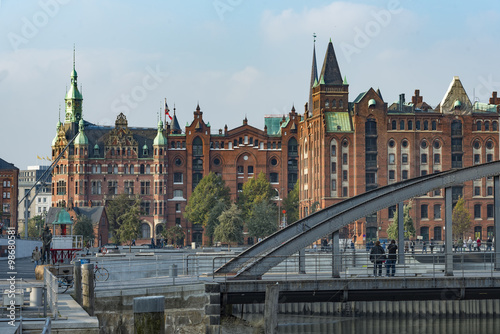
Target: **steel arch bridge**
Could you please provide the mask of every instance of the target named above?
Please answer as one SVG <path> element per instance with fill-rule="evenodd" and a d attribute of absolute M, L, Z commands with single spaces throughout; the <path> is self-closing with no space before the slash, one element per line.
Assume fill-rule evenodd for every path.
<path fill-rule="evenodd" d="M 269 270 L 296 252 L 303 252 L 304 248 L 320 238 L 333 233 L 333 254 L 339 254 L 338 231 L 343 227 L 361 218 L 385 208 L 395 205 L 399 205 L 398 214 L 398 243 L 403 244 L 403 201 L 414 197 L 421 196 L 435 189 L 445 188 L 445 231 L 452 231 L 451 219 L 452 215 L 452 204 L 451 187 L 473 179 L 494 176 L 494 216 L 495 220 L 494 235 L 500 235 L 500 224 L 495 224 L 500 218 L 500 161 L 497 161 L 473 166 L 419 177 L 375 189 L 333 205 L 308 216 L 271 235 L 235 257 L 215 271 L 215 274 L 236 273 L 235 278 L 244 279 L 252 279 L 259 278 Z M 452 233 L 445 233 L 445 275 L 453 276 Z M 332 273 L 333 277 L 339 277 L 340 263 L 340 258 L 334 257 Z M 399 258 L 401 264 L 404 260 L 403 247 L 399 247 Z M 500 270 L 500 258 L 495 258 L 494 270 Z M 495 251 L 500 245 L 499 238 L 495 238 Z"/>

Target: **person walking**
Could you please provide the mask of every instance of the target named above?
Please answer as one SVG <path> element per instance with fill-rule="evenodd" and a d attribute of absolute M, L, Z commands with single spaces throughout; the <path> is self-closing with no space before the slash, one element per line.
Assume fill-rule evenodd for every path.
<path fill-rule="evenodd" d="M 476 242 L 477 244 L 477 251 L 481 251 L 481 244 L 482 242 L 480 238 L 478 238 Z"/>
<path fill-rule="evenodd" d="M 472 250 L 472 246 L 473 242 L 470 236 L 469 239 L 467 241 L 467 246 L 469 250 L 470 253 Z"/>
<path fill-rule="evenodd" d="M 387 249 L 388 250 L 388 254 L 386 262 L 386 275 L 387 277 L 391 276 L 395 276 L 395 272 L 396 268 L 395 266 L 397 257 L 396 253 L 398 248 L 396 244 L 395 240 L 392 240 Z"/>
<path fill-rule="evenodd" d="M 490 236 L 487 240 L 486 244 L 487 246 L 486 251 L 492 251 L 492 240 Z"/>
<path fill-rule="evenodd" d="M 410 241 L 410 245 L 411 253 L 414 254 L 415 254 L 415 241 L 413 240 Z"/>
<path fill-rule="evenodd" d="M 371 249 L 370 254 L 370 261 L 374 264 L 374 268 L 373 271 L 375 278 L 377 275 L 377 270 L 378 272 L 378 276 L 382 276 L 382 266 L 385 260 L 386 260 L 385 253 L 385 252 L 381 245 L 379 240 L 375 241 L 375 246 Z"/>
<path fill-rule="evenodd" d="M 463 241 L 462 238 L 458 238 L 460 239 L 457 241 L 458 252 L 462 252 Z"/>
<path fill-rule="evenodd" d="M 35 270 L 38 265 L 39 265 L 41 257 L 41 253 L 38 248 L 38 246 L 36 246 L 32 253 L 32 261 L 34 264 Z"/>
<path fill-rule="evenodd" d="M 423 241 L 422 248 L 422 253 L 428 254 L 427 253 L 427 245 L 426 241 Z"/>

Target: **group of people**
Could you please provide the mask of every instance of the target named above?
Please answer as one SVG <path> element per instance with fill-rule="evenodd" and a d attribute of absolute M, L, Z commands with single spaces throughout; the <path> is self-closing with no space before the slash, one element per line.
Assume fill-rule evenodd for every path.
<path fill-rule="evenodd" d="M 384 249 L 381 245 L 380 241 L 377 240 L 373 246 L 370 251 L 370 260 L 374 265 L 373 270 L 374 276 L 382 276 L 382 269 L 384 262 L 386 266 L 386 277 L 395 276 L 397 255 L 397 251 L 398 247 L 396 244 L 395 240 L 392 240 L 387 248 L 387 256 Z"/>
<path fill-rule="evenodd" d="M 477 238 L 477 240 L 472 239 L 472 237 L 470 237 L 466 240 L 459 239 L 454 246 L 455 250 L 460 252 L 466 249 L 470 252 L 475 251 L 481 251 L 482 242 L 480 238 Z M 493 241 L 494 240 L 490 237 L 489 236 L 486 242 L 486 251 L 492 251 Z"/>

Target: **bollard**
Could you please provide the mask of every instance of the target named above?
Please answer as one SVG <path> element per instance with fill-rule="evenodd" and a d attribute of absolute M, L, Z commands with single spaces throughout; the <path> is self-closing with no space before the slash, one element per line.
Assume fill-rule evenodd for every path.
<path fill-rule="evenodd" d="M 176 264 L 172 264 L 170 267 L 170 276 L 172 277 L 173 281 L 173 285 L 175 285 L 175 277 L 179 276 L 178 275 L 178 271 L 177 266 Z"/>
<path fill-rule="evenodd" d="M 94 316 L 94 297 L 95 299 L 94 292 L 94 268 L 93 264 L 84 264 L 82 267 L 82 306 L 87 312 L 90 316 Z"/>
<path fill-rule="evenodd" d="M 76 261 L 74 264 L 73 274 L 74 290 L 74 296 L 75 300 L 78 304 L 82 305 L 82 270 L 80 261 Z"/>
<path fill-rule="evenodd" d="M 147 297 L 138 297 L 133 299 L 134 325 L 134 334 L 165 334 L 165 316 L 164 312 L 165 304 L 165 296 L 149 296 Z"/>
<path fill-rule="evenodd" d="M 279 295 L 279 284 L 266 285 L 265 304 L 264 316 L 265 320 L 265 334 L 273 334 L 277 333 L 277 329 L 278 323 L 277 318 Z"/>

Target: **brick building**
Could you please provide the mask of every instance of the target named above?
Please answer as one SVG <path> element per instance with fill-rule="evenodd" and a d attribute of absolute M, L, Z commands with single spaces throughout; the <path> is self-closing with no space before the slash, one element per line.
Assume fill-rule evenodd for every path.
<path fill-rule="evenodd" d="M 18 185 L 19 169 L 12 164 L 0 158 L 0 193 L 2 193 L 0 211 L 0 226 L 1 234 L 6 234 L 6 227 L 14 227 L 17 235 L 18 231 L 17 221 L 18 213 L 18 204 L 17 200 L 18 196 Z"/>
<path fill-rule="evenodd" d="M 410 102 L 405 102 L 405 95 L 401 94 L 398 101 L 389 105 L 383 98 L 380 90 L 369 89 L 359 94 L 352 102 L 348 102 L 349 87 L 347 81 L 342 78 L 332 42 L 329 42 L 319 79 L 317 73 L 315 49 L 313 55 L 310 98 L 303 119 L 299 125 L 300 213 L 302 217 L 314 211 L 375 188 L 421 175 L 463 167 L 499 159 L 499 131 L 498 127 L 500 99 L 494 91 L 488 103 L 471 102 L 458 77 L 454 77 L 440 104 L 434 108 L 424 102 L 418 88 Z M 493 234 L 493 179 L 478 179 L 453 188 L 454 202 L 462 195 L 473 218 L 471 236 L 484 239 Z M 413 200 L 411 214 L 418 234 L 424 240 L 444 240 L 444 190 L 438 190 Z M 343 231 L 345 237 L 356 237 L 357 242 L 387 237 L 386 230 L 395 213 L 395 207 L 391 207 L 354 223 Z"/>
<path fill-rule="evenodd" d="M 165 127 L 160 119 L 156 127 L 140 128 L 129 126 L 125 115 L 119 113 L 114 126 L 99 126 L 83 119 L 82 114 L 83 98 L 77 87 L 77 73 L 73 67 L 70 87 L 65 97 L 66 113 L 64 124 L 59 121 L 52 145 L 52 156 L 54 160 L 72 139 L 76 137 L 53 170 L 52 182 L 52 207 L 73 207 L 102 206 L 120 194 L 140 195 L 142 200 L 141 233 L 142 243 L 156 237 L 162 229 L 177 225 L 183 227 L 186 237 L 185 244 L 204 242 L 202 226 L 194 225 L 184 219 L 183 212 L 190 195 L 203 176 L 212 171 L 221 175 L 231 190 L 231 195 L 234 201 L 244 182 L 262 172 L 266 175 L 277 192 L 276 201 L 282 200 L 287 191 L 292 189 L 298 177 L 298 126 L 300 118 L 293 107 L 287 116 L 266 117 L 264 130 L 250 126 L 245 118 L 241 126 L 233 129 L 223 128 L 212 134 L 210 123 L 205 121 L 199 104 L 193 113 L 193 117 L 182 130 L 174 109 L 172 122 Z M 252 242 L 251 237 L 246 242 Z"/>

